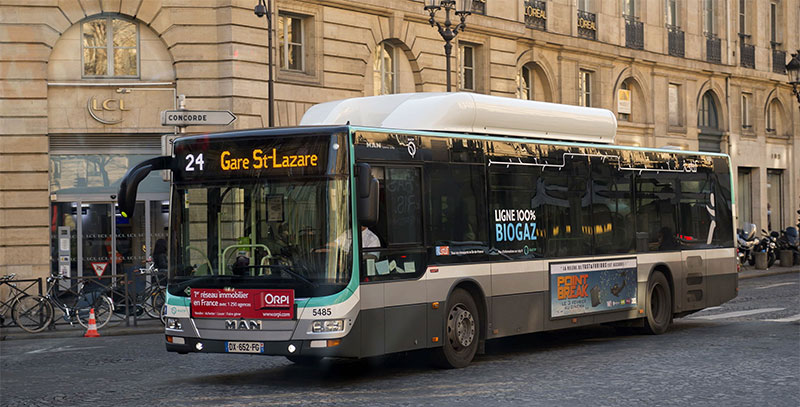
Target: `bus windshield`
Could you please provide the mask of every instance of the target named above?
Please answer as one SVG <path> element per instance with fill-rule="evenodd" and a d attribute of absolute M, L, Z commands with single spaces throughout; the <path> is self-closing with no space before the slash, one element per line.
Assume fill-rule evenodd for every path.
<path fill-rule="evenodd" d="M 275 180 L 264 178 L 233 184 L 227 183 L 222 185 L 206 184 L 176 185 L 173 190 L 172 243 L 170 273 L 170 291 L 180 292 L 190 285 L 194 288 L 291 288 L 296 290 L 298 296 L 314 296 L 330 294 L 340 291 L 349 283 L 352 247 L 350 215 L 348 205 L 349 188 L 346 176 L 309 177 Z"/>

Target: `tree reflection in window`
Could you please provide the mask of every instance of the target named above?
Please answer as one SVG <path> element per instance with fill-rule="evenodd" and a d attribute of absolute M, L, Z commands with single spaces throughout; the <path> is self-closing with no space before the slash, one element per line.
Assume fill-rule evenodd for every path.
<path fill-rule="evenodd" d="M 82 26 L 83 76 L 126 77 L 138 76 L 138 37 L 137 24 L 126 20 L 109 17 L 105 17 L 84 22 Z"/>

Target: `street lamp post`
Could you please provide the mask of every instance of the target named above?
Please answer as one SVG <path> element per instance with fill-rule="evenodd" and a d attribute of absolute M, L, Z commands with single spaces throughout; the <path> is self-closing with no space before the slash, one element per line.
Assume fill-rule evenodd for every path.
<path fill-rule="evenodd" d="M 461 7 L 457 8 L 455 0 L 426 0 L 426 4 L 424 8 L 430 15 L 429 23 L 432 27 L 436 27 L 438 31 L 445 43 L 444 47 L 446 58 L 446 80 L 447 92 L 451 92 L 451 65 L 450 58 L 452 51 L 452 46 L 451 41 L 457 36 L 459 32 L 463 32 L 466 27 L 466 17 L 471 14 L 472 0 L 461 0 Z M 443 24 L 435 21 L 435 13 L 443 8 L 445 11 L 445 19 Z M 454 25 L 450 18 L 450 13 L 455 9 L 455 15 L 460 17 L 460 23 Z"/>
<path fill-rule="evenodd" d="M 267 21 L 268 39 L 268 123 L 269 127 L 274 127 L 274 98 L 273 75 L 273 51 L 271 9 L 271 0 L 266 0 L 266 5 L 264 0 L 258 0 L 258 4 L 254 7 L 254 14 L 260 18 L 266 16 Z"/>
<path fill-rule="evenodd" d="M 800 105 L 800 50 L 796 53 L 792 54 L 792 58 L 786 66 L 787 75 L 789 76 L 789 82 L 792 86 L 792 91 L 794 95 L 795 95 Z"/>

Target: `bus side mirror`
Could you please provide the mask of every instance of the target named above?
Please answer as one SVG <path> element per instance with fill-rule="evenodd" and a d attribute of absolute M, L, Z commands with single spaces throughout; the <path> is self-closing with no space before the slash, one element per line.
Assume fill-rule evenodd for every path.
<path fill-rule="evenodd" d="M 359 224 L 365 226 L 373 226 L 378 223 L 379 201 L 379 182 L 371 173 L 371 168 L 369 164 L 365 163 L 360 163 L 356 165 L 356 182 L 357 212 Z"/>
<path fill-rule="evenodd" d="M 146 160 L 129 169 L 121 181 L 119 190 L 117 195 L 120 211 L 123 217 L 132 218 L 135 206 L 138 187 L 141 181 L 152 171 L 159 170 L 172 169 L 173 158 L 170 156 L 161 156 Z"/>

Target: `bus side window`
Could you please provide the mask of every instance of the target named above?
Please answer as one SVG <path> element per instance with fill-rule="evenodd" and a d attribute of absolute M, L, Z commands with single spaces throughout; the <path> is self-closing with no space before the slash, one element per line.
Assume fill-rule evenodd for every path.
<path fill-rule="evenodd" d="M 675 189 L 675 179 L 666 175 L 646 172 L 635 176 L 636 194 L 635 192 L 636 206 L 637 251 L 643 252 L 654 251 L 668 251 L 680 249 L 676 228 L 676 203 L 677 195 Z"/>

